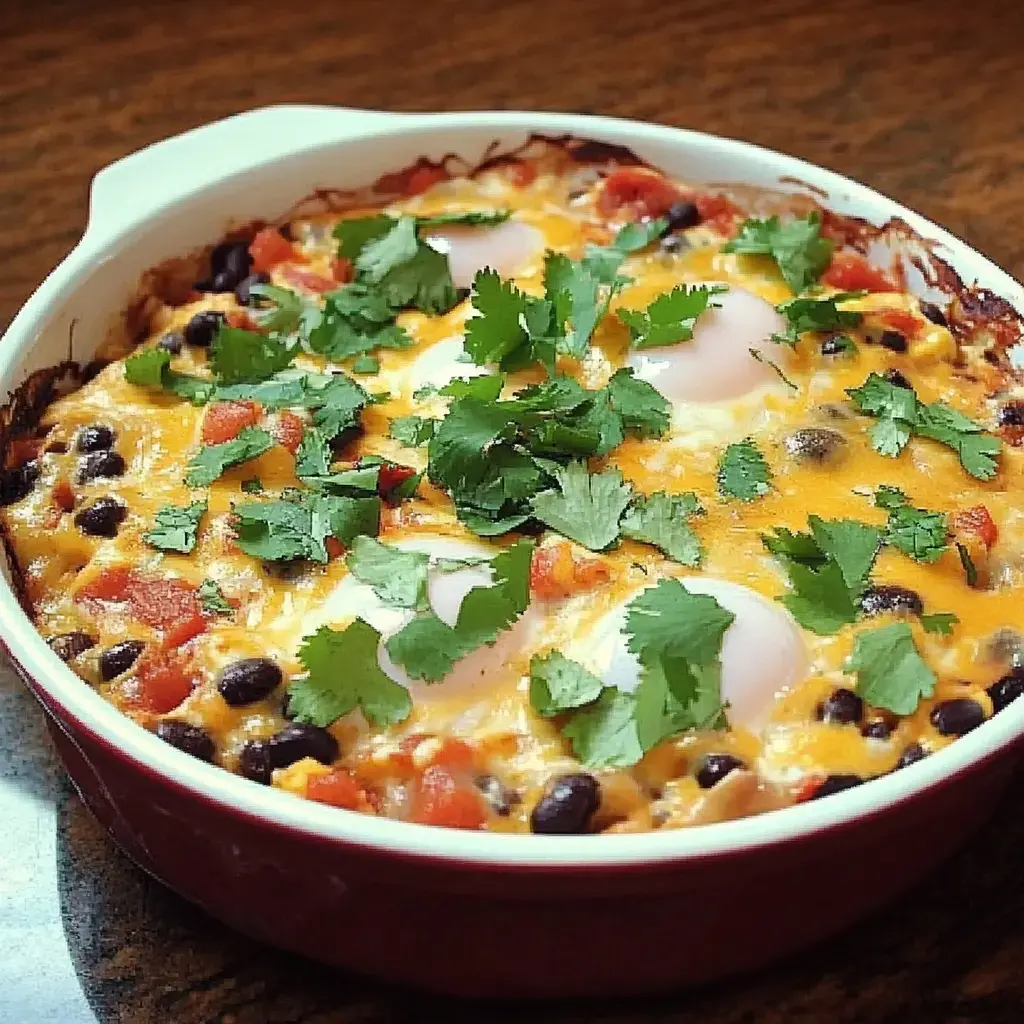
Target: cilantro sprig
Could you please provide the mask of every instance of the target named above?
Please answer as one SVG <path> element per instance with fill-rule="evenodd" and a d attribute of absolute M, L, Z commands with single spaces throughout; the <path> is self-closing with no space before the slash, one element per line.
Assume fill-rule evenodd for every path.
<path fill-rule="evenodd" d="M 207 501 L 200 500 L 183 507 L 171 505 L 164 506 L 157 511 L 153 528 L 142 535 L 143 539 L 152 546 L 162 550 L 188 554 L 194 549 L 197 540 L 200 521 L 207 510 Z"/>
<path fill-rule="evenodd" d="M 768 493 L 770 489 L 771 472 L 765 458 L 752 439 L 748 438 L 744 441 L 728 445 L 719 462 L 717 480 L 719 493 L 726 498 L 732 498 L 745 502 L 750 502 Z"/>
<path fill-rule="evenodd" d="M 858 311 L 838 309 L 838 303 L 863 297 L 867 293 L 863 291 L 838 292 L 823 298 L 803 296 L 791 299 L 780 304 L 775 309 L 788 320 L 785 334 L 773 334 L 771 340 L 795 348 L 801 334 L 810 331 L 835 331 L 858 327 L 863 320 L 863 314 Z"/>
<path fill-rule="evenodd" d="M 883 485 L 875 493 L 875 504 L 888 512 L 888 520 L 884 537 L 886 543 L 899 549 L 917 561 L 932 563 L 942 556 L 948 548 L 949 529 L 946 517 L 943 513 L 916 508 L 910 504 L 905 494 L 899 489 Z"/>
<path fill-rule="evenodd" d="M 894 623 L 862 631 L 856 636 L 853 651 L 846 663 L 846 670 L 857 675 L 856 691 L 869 703 L 899 715 L 908 715 L 915 711 L 921 698 L 932 697 L 937 679 L 935 675 L 921 656 L 914 641 L 910 626 L 906 623 Z"/>
<path fill-rule="evenodd" d="M 629 327 L 632 347 L 638 349 L 663 346 L 691 340 L 697 320 L 708 308 L 717 306 L 712 297 L 728 290 L 724 285 L 692 285 L 680 284 L 670 292 L 657 296 L 644 311 L 622 308 L 616 309 L 617 316 Z"/>
<path fill-rule="evenodd" d="M 158 391 L 167 391 L 197 405 L 203 405 L 208 401 L 215 387 L 214 381 L 208 378 L 181 373 L 170 368 L 171 354 L 167 350 L 157 347 L 150 347 L 141 350 L 126 359 L 124 365 L 125 378 L 130 384 Z"/>
<path fill-rule="evenodd" d="M 742 254 L 767 255 L 775 261 L 783 278 L 795 294 L 799 294 L 819 279 L 830 263 L 833 247 L 831 240 L 821 236 L 821 215 L 816 211 L 803 218 L 796 218 L 783 222 L 776 215 L 766 219 L 748 219 L 741 224 L 738 235 L 723 246 L 723 251 Z"/>
<path fill-rule="evenodd" d="M 185 482 L 191 487 L 206 487 L 219 477 L 229 468 L 260 456 L 274 446 L 275 442 L 272 436 L 265 430 L 255 427 L 245 427 L 235 438 L 219 444 L 203 445 L 192 458 L 186 467 Z"/>

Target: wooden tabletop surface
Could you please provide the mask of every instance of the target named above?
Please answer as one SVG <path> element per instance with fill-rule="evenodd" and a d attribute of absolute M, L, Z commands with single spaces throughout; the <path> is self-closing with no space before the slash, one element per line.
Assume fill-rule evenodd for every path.
<path fill-rule="evenodd" d="M 88 181 L 101 166 L 162 137 L 247 108 L 275 102 L 313 102 L 402 110 L 530 108 L 628 116 L 721 133 L 789 152 L 872 185 L 948 227 L 1020 278 L 1024 273 L 1024 26 L 1016 0 L 962 4 L 951 1 L 696 0 L 671 4 L 658 0 L 548 0 L 542 3 L 484 0 L 397 0 L 358 4 L 327 0 L 220 2 L 209 0 L 3 0 L 0 11 L 0 326 L 6 323 L 84 228 Z M 1019 1021 L 1024 1019 L 1024 886 L 1020 885 L 1024 798 L 1017 787 L 992 825 L 913 895 L 852 933 L 754 979 L 649 1003 L 486 1009 L 423 999 L 256 948 L 199 915 L 143 877 L 116 853 L 54 772 L 31 704 L 4 673 L 1 703 L 9 727 L 0 736 L 5 776 L 43 778 L 36 789 L 55 806 L 58 887 L 70 962 L 98 1020 L 244 1023 L 413 1020 L 417 1019 L 539 1021 L 814 1022 Z"/>

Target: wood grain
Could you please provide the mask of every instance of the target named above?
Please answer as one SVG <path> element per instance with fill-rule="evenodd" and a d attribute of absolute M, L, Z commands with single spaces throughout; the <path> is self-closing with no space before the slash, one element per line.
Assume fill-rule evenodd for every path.
<path fill-rule="evenodd" d="M 160 138 L 247 108 L 274 102 L 315 102 L 403 110 L 527 108 L 613 114 L 708 130 L 781 149 L 866 182 L 943 224 L 1020 277 L 1024 274 L 1024 23 L 1016 2 L 754 0 L 495 2 L 491 0 L 393 0 L 389 2 L 154 0 L 4 0 L 0 14 L 0 326 L 75 242 L 85 224 L 89 178 L 106 163 Z M 758 979 L 653 1004 L 489 1011 L 443 1005 L 337 976 L 252 947 L 182 908 L 123 863 L 72 802 L 62 866 L 73 894 L 106 873 L 79 945 L 81 978 L 106 977 L 109 997 L 91 993 L 101 1019 L 253 1022 L 427 1019 L 474 1020 L 778 1022 L 789 1021 L 1020 1021 L 1023 995 L 1024 898 L 1018 881 L 1021 797 L 1015 796 L 1001 817 L 959 860 L 903 904 L 850 936 Z M 113 906 L 129 885 L 139 886 L 146 908 Z M 119 967 L 101 950 L 118 950 Z"/>

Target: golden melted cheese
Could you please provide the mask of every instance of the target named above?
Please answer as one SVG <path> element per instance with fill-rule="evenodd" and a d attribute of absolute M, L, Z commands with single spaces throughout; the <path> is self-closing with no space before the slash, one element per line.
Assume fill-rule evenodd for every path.
<path fill-rule="evenodd" d="M 759 735 L 742 730 L 685 734 L 652 750 L 635 769 L 600 773 L 603 796 L 593 827 L 617 830 L 680 826 L 769 809 L 793 801 L 807 779 L 839 772 L 871 777 L 891 770 L 908 744 L 919 741 L 932 750 L 946 742 L 928 722 L 932 706 L 948 696 L 970 695 L 993 711 L 985 690 L 1000 671 L 984 656 L 986 638 L 1018 618 L 1024 521 L 1016 499 L 1023 463 L 1018 449 L 1006 450 L 998 477 L 986 484 L 965 475 L 950 449 L 914 440 L 898 461 L 874 452 L 866 434 L 872 420 L 851 414 L 844 390 L 861 384 L 869 372 L 898 367 L 912 379 L 923 402 L 940 400 L 969 416 L 991 423 L 988 368 L 959 367 L 957 345 L 948 330 L 925 321 L 907 353 L 899 356 L 878 345 L 860 344 L 856 359 L 826 359 L 813 336 L 784 358 L 795 392 L 777 381 L 735 401 L 676 406 L 671 433 L 662 439 L 625 441 L 608 459 L 643 493 L 695 491 L 708 511 L 695 525 L 706 554 L 700 573 L 751 588 L 771 600 L 786 592 L 785 577 L 761 544 L 761 533 L 781 526 L 804 530 L 808 514 L 882 524 L 870 495 L 881 483 L 899 486 L 917 506 L 949 512 L 984 503 L 1000 531 L 990 565 L 1003 567 L 999 587 L 968 588 L 955 551 L 925 565 L 887 547 L 877 559 L 873 580 L 913 588 L 930 611 L 953 611 L 961 620 L 952 637 L 930 636 L 914 624 L 915 642 L 940 679 L 936 696 L 896 723 L 889 740 L 865 740 L 857 726 L 817 722 L 814 709 L 836 686 L 850 683 L 842 668 L 855 631 L 824 637 L 803 631 L 809 668 L 806 679 L 779 695 L 769 723 Z M 204 409 L 127 383 L 118 359 L 82 388 L 50 406 L 40 480 L 27 498 L 3 510 L 39 627 L 46 637 L 82 630 L 98 641 L 72 667 L 145 726 L 165 717 L 201 726 L 214 738 L 219 763 L 233 770 L 245 743 L 267 738 L 285 726 L 280 693 L 248 707 L 230 708 L 216 691 L 216 675 L 226 664 L 249 655 L 275 659 L 288 677 L 301 671 L 295 649 L 346 572 L 342 558 L 289 575 L 244 555 L 232 546 L 231 511 L 243 480 L 258 476 L 269 493 L 296 484 L 293 457 L 281 446 L 224 473 L 208 490 L 209 510 L 196 549 L 188 556 L 157 552 L 141 539 L 162 505 L 184 505 L 200 496 L 183 483 L 183 467 L 200 444 Z M 355 713 L 332 727 L 347 766 L 376 794 L 372 805 L 396 817 L 407 814 L 418 736 L 458 736 L 475 746 L 476 770 L 498 776 L 521 797 L 506 815 L 491 814 L 487 827 L 522 831 L 547 779 L 579 767 L 554 724 L 532 713 L 525 679 L 533 650 L 566 646 L 637 589 L 648 574 L 680 573 L 652 548 L 626 541 L 603 557 L 609 582 L 563 601 L 542 602 L 533 649 L 517 651 L 483 695 L 447 694 L 443 683 L 416 703 L 409 720 L 390 730 L 372 730 Z M 158 634 L 113 605 L 101 611 L 74 598 L 108 568 L 123 565 L 197 584 L 212 578 L 239 608 L 233 617 L 218 617 L 185 647 L 200 683 L 180 707 L 161 717 L 131 704 L 131 674 L 100 684 L 96 654 L 127 637 L 155 642 Z M 432 372 L 448 372 L 471 308 L 464 301 L 443 317 L 404 312 L 399 321 L 416 341 L 410 350 L 381 350 L 379 374 L 361 381 L 370 391 L 390 396 L 364 412 L 365 435 L 347 455 L 378 454 L 422 470 L 426 456 L 387 438 L 388 424 L 395 416 L 443 414 L 443 401 L 413 397 Z M 497 170 L 474 180 L 448 181 L 388 209 L 422 215 L 501 206 L 542 233 L 545 247 L 579 257 L 588 241 L 605 241 L 612 233 L 596 214 L 592 194 L 569 201 L 566 181 L 550 173 L 521 188 Z M 614 304 L 637 309 L 681 282 L 717 281 L 744 288 L 774 305 L 792 296 L 769 259 L 726 254 L 711 229 L 689 230 L 690 247 L 675 255 L 657 251 L 629 258 L 623 270 L 634 279 Z M 774 474 L 771 492 L 750 504 L 719 500 L 715 478 L 723 445 L 755 434 Z M 424 482 L 416 500 L 385 514 L 380 537 L 391 542 L 429 532 L 475 541 L 456 520 L 446 496 Z M 122 477 L 76 485 L 74 442 L 80 427 L 109 424 L 128 466 Z M 129 513 L 115 538 L 88 537 L 54 507 L 53 486 L 60 480 L 72 481 L 76 510 L 102 494 L 122 499 Z M 603 385 L 624 360 L 630 339 L 622 322 L 610 315 L 600 324 L 583 364 L 562 360 L 559 367 L 591 388 Z M 794 460 L 784 449 L 784 436 L 805 426 L 830 426 L 846 438 L 841 457 L 824 465 Z M 292 224 L 308 270 L 330 274 L 330 219 Z M 230 292 L 157 311 L 149 345 L 205 309 L 238 310 Z M 738 772 L 711 791 L 701 790 L 691 774 L 701 755 L 731 752 L 759 772 Z M 872 329 L 877 310 L 917 310 L 911 295 L 871 294 L 851 305 L 867 315 L 859 337 Z M 325 767 L 308 758 L 275 773 L 275 784 L 300 796 Z M 543 253 L 539 252 L 514 278 L 526 292 L 542 293 Z M 172 364 L 181 371 L 202 371 L 206 351 L 187 346 Z M 526 371 L 509 377 L 509 392 L 540 378 Z M 303 355 L 297 365 L 322 370 L 324 361 Z M 278 267 L 274 283 L 292 286 Z"/>

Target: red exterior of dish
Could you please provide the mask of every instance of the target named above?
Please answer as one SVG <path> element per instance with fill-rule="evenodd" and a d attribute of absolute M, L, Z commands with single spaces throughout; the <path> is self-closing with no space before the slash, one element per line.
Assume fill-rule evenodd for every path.
<path fill-rule="evenodd" d="M 51 731 L 61 757 L 82 797 L 122 848 L 144 869 L 224 922 L 256 938 L 340 966 L 446 993 L 484 997 L 524 997 L 653 993 L 757 968 L 850 924 L 895 895 L 948 855 L 992 810 L 1017 761 L 1013 752 L 990 758 L 912 798 L 857 821 L 769 847 L 639 867 L 513 868 L 460 863 L 385 852 L 293 830 L 199 797 L 107 744 L 28 679 L 52 719 Z M 831 884 L 838 865 L 843 868 L 842 890 Z"/>

